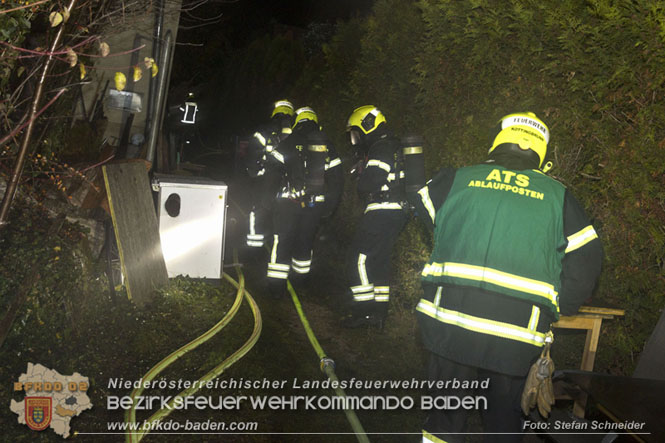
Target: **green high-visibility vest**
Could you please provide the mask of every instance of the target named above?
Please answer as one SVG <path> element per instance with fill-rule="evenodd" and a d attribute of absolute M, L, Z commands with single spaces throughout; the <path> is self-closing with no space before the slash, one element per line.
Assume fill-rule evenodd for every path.
<path fill-rule="evenodd" d="M 434 235 L 435 245 L 429 261 L 421 272 L 423 280 L 435 284 L 448 284 L 475 287 L 519 298 L 549 308 L 558 319 L 558 294 L 560 287 L 561 263 L 566 245 L 563 229 L 563 206 L 565 186 L 536 170 L 514 171 L 497 165 L 483 164 L 458 169 L 453 184 L 445 201 L 436 213 Z"/>

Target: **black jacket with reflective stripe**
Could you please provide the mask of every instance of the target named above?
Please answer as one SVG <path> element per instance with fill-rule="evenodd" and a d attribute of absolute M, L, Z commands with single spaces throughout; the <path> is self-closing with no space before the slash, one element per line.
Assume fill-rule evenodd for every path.
<path fill-rule="evenodd" d="M 535 331 L 540 334 L 548 331 L 553 318 L 547 309 L 540 309 L 539 315 L 534 317 L 534 304 L 485 289 L 460 285 L 443 285 L 437 299 L 437 286 L 424 283 L 425 296 L 419 305 L 419 319 L 425 345 L 430 351 L 464 364 L 517 376 L 525 376 L 530 365 L 539 354 L 541 348 L 520 340 L 506 338 L 499 332 L 487 333 L 488 329 L 495 326 L 497 331 L 505 330 L 512 333 L 511 325 L 515 325 L 516 334 L 524 333 L 530 321 L 536 320 Z M 562 260 L 561 283 L 559 295 L 560 312 L 564 315 L 574 314 L 582 303 L 590 297 L 600 272 L 602 249 L 600 241 L 596 238 L 564 255 Z M 444 203 L 455 179 L 456 169 L 444 168 L 416 195 L 410 195 L 409 199 L 415 207 L 419 218 L 432 228 L 436 222 L 432 217 Z M 568 238 L 584 230 L 590 223 L 582 207 L 567 189 L 564 198 L 563 217 L 564 235 Z"/>

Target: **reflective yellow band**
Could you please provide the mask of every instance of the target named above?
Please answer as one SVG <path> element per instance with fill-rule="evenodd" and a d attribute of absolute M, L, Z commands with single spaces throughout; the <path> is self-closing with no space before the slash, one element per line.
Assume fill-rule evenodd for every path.
<path fill-rule="evenodd" d="M 284 271 L 288 272 L 290 268 L 290 264 L 270 263 L 268 265 L 268 269 L 273 270 L 280 271 Z"/>
<path fill-rule="evenodd" d="M 278 161 L 283 164 L 284 164 L 284 157 L 279 151 L 275 150 L 269 153 Z"/>
<path fill-rule="evenodd" d="M 327 170 L 333 167 L 340 165 L 342 162 L 340 158 L 338 157 L 333 159 L 330 162 L 325 165 L 325 170 Z"/>
<path fill-rule="evenodd" d="M 268 270 L 267 275 L 267 277 L 272 278 L 283 280 L 285 280 L 289 277 L 287 272 L 275 271 Z"/>
<path fill-rule="evenodd" d="M 266 145 L 266 140 L 263 136 L 263 135 L 258 132 L 256 132 L 255 134 L 254 132 L 254 137 L 259 141 L 261 145 L 265 147 Z"/>
<path fill-rule="evenodd" d="M 376 302 L 389 302 L 389 294 L 390 290 L 389 286 L 375 286 L 374 291 L 374 298 Z"/>
<path fill-rule="evenodd" d="M 253 211 L 251 211 L 249 215 L 249 233 L 248 238 L 252 235 L 256 233 L 255 228 L 255 212 Z"/>
<path fill-rule="evenodd" d="M 274 238 L 273 245 L 271 252 L 270 261 L 272 263 L 276 263 L 277 248 L 278 246 L 279 240 L 279 236 L 276 234 L 274 234 Z"/>
<path fill-rule="evenodd" d="M 291 259 L 292 268 L 295 272 L 301 274 L 305 274 L 309 273 L 312 261 L 311 256 L 312 258 L 312 252 L 310 252 L 310 259 L 306 260 L 298 260 L 294 258 Z"/>
<path fill-rule="evenodd" d="M 423 152 L 423 148 L 420 146 L 416 146 L 414 147 L 409 147 L 403 148 L 403 153 L 404 155 L 419 154 Z"/>
<path fill-rule="evenodd" d="M 369 301 L 374 300 L 374 286 L 370 284 L 368 285 L 362 285 L 351 287 L 351 289 L 354 301 Z"/>
<path fill-rule="evenodd" d="M 390 182 L 394 181 L 396 177 L 396 174 L 392 172 L 390 173 L 389 173 L 387 177 L 387 181 Z M 405 174 L 404 171 L 400 171 L 399 176 L 401 178 L 405 178 Z"/>
<path fill-rule="evenodd" d="M 308 150 L 314 152 L 326 152 L 327 150 L 327 145 L 308 145 Z"/>
<path fill-rule="evenodd" d="M 359 302 L 367 301 L 371 301 L 374 300 L 374 296 L 373 291 L 372 293 L 354 294 L 353 297 L 354 301 Z"/>
<path fill-rule="evenodd" d="M 435 211 L 434 206 L 431 200 L 429 195 L 429 191 L 428 187 L 424 187 L 417 192 L 421 197 L 422 202 L 428 213 L 431 219 L 432 223 L 435 223 Z"/>
<path fill-rule="evenodd" d="M 357 266 L 358 271 L 361 284 L 362 285 L 368 285 L 370 284 L 368 279 L 365 265 L 366 259 L 366 255 L 361 253 L 360 253 L 358 257 Z"/>
<path fill-rule="evenodd" d="M 306 266 L 311 266 L 312 260 L 297 260 L 293 258 L 292 259 L 292 265 L 301 266 L 305 267 Z"/>
<path fill-rule="evenodd" d="M 351 291 L 355 294 L 356 293 L 373 292 L 374 288 L 375 287 L 371 284 L 367 284 L 369 285 L 363 285 L 355 286 L 351 287 Z"/>
<path fill-rule="evenodd" d="M 368 168 L 374 166 L 374 167 L 378 167 L 383 170 L 389 173 L 391 169 L 390 165 L 384 162 L 374 159 L 372 159 L 367 162 L 367 166 Z"/>
<path fill-rule="evenodd" d="M 365 213 L 375 210 L 391 210 L 402 209 L 402 207 L 400 203 L 392 202 L 383 202 L 381 203 L 372 203 L 367 206 L 364 212 Z"/>
<path fill-rule="evenodd" d="M 565 253 L 568 253 L 580 248 L 598 237 L 596 232 L 593 227 L 594 226 L 589 225 L 576 233 L 572 235 L 567 237 L 568 243 Z"/>
<path fill-rule="evenodd" d="M 476 281 L 484 281 L 502 287 L 538 296 L 545 298 L 551 305 L 558 306 L 558 294 L 552 285 L 548 283 L 536 280 L 526 278 L 489 268 L 459 263 L 445 262 L 447 263 L 434 263 L 426 264 L 422 272 L 422 277 L 433 276 L 437 277 L 445 276 Z"/>
<path fill-rule="evenodd" d="M 533 331 L 535 331 L 537 327 L 539 321 L 540 313 L 540 308 L 535 305 L 532 308 L 532 313 L 529 321 L 528 328 Z"/>
<path fill-rule="evenodd" d="M 432 302 L 421 299 L 417 306 L 417 311 L 444 323 L 460 327 L 467 330 L 518 341 L 536 346 L 542 346 L 545 341 L 546 334 L 520 327 L 511 324 L 469 315 L 435 306 Z"/>
<path fill-rule="evenodd" d="M 297 191 L 294 189 L 289 190 L 285 188 L 283 188 L 281 192 L 278 196 L 281 198 L 296 199 L 301 197 L 305 194 L 304 190 Z"/>

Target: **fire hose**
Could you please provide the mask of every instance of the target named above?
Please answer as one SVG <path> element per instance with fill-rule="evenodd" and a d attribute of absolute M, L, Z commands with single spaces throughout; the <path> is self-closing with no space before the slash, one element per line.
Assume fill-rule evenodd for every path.
<path fill-rule="evenodd" d="M 133 390 L 130 396 L 132 400 L 132 407 L 125 413 L 125 421 L 128 425 L 126 437 L 126 443 L 137 443 L 150 431 L 151 426 L 143 426 L 135 432 L 131 431 L 136 422 L 135 398 L 141 395 L 145 385 L 159 375 L 163 370 L 185 354 L 211 338 L 221 331 L 234 317 L 238 311 L 243 299 L 246 299 L 252 311 L 254 319 L 254 328 L 248 340 L 230 356 L 207 373 L 189 388 L 184 390 L 172 398 L 168 404 L 168 408 L 161 409 L 148 418 L 144 423 L 153 423 L 161 420 L 170 414 L 176 401 L 181 401 L 181 399 L 192 395 L 208 382 L 219 376 L 229 367 L 239 360 L 252 348 L 259 338 L 262 327 L 262 323 L 260 311 L 256 303 L 249 293 L 245 290 L 243 274 L 239 265 L 235 267 L 238 274 L 238 282 L 224 272 L 222 277 L 232 284 L 237 290 L 235 301 L 225 316 L 216 324 L 203 334 L 175 351 L 151 368 L 143 377 L 141 386 Z M 237 263 L 237 254 L 234 250 L 234 257 Z"/>

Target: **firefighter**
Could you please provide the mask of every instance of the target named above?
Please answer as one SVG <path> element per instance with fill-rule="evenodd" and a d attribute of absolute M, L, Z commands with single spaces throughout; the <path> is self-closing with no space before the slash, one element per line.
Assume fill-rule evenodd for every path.
<path fill-rule="evenodd" d="M 180 113 L 179 118 L 179 122 L 181 126 L 181 133 L 177 156 L 177 164 L 183 163 L 186 155 L 191 155 L 191 151 L 193 148 L 193 144 L 196 134 L 196 126 L 198 109 L 198 105 L 195 99 L 194 93 L 189 92 L 185 101 L 178 109 Z"/>
<path fill-rule="evenodd" d="M 533 112 L 510 114 L 500 120 L 487 159 L 484 163 L 458 169 L 444 168 L 412 197 L 420 217 L 434 230 L 433 251 L 421 274 L 424 295 L 416 307 L 425 347 L 430 351 L 429 378 L 433 380 L 489 381 L 489 388 L 473 391 L 463 389 L 438 391 L 432 395 L 458 396 L 475 395 L 486 397 L 487 408 L 479 407 L 485 433 L 496 433 L 485 437 L 485 441 L 521 441 L 520 397 L 529 368 L 551 336 L 550 327 L 560 316 L 575 314 L 580 305 L 591 296 L 601 268 L 602 250 L 597 234 L 580 204 L 563 185 L 543 173 L 544 164 L 550 133 L 548 127 Z M 423 442 L 463 441 L 463 436 L 453 434 L 463 432 L 468 412 L 464 409 L 450 410 L 432 409 L 423 428 Z"/>
<path fill-rule="evenodd" d="M 271 293 L 276 299 L 285 295 L 285 287 L 290 271 L 301 280 L 309 274 L 311 267 L 313 254 L 312 247 L 316 232 L 321 218 L 330 216 L 338 204 L 342 191 L 343 180 L 341 169 L 341 161 L 335 149 L 319 126 L 317 114 L 309 107 L 301 107 L 295 111 L 295 121 L 292 134 L 272 151 L 272 156 L 282 167 L 282 186 L 275 202 L 273 220 L 274 231 L 267 272 L 268 284 Z"/>
<path fill-rule="evenodd" d="M 247 246 L 251 248 L 260 248 L 264 246 L 265 238 L 271 230 L 271 213 L 272 205 L 279 189 L 280 175 L 270 154 L 274 148 L 290 134 L 293 123 L 294 107 L 288 100 L 280 100 L 274 103 L 270 121 L 255 132 L 250 140 L 247 149 L 246 162 L 246 170 L 251 180 L 250 185 L 251 191 L 252 208 L 249 214 L 249 224 L 246 239 Z"/>
<path fill-rule="evenodd" d="M 394 244 L 408 217 L 408 206 L 405 202 L 404 185 L 404 174 L 400 165 L 401 143 L 388 129 L 386 118 L 382 112 L 372 105 L 356 108 L 348 119 L 347 131 L 359 161 L 352 172 L 357 174 L 357 189 L 360 195 L 365 201 L 365 209 L 350 248 L 347 273 L 350 279 L 350 290 L 352 298 L 351 314 L 344 319 L 342 325 L 349 328 L 354 328 L 366 326 L 382 328 L 388 309 L 390 294 L 390 279 L 391 255 Z"/>
<path fill-rule="evenodd" d="M 186 125 L 192 125 L 196 123 L 196 115 L 198 112 L 198 106 L 195 100 L 193 92 L 190 92 L 184 104 L 179 107 L 181 113 L 181 117 L 180 122 Z"/>

